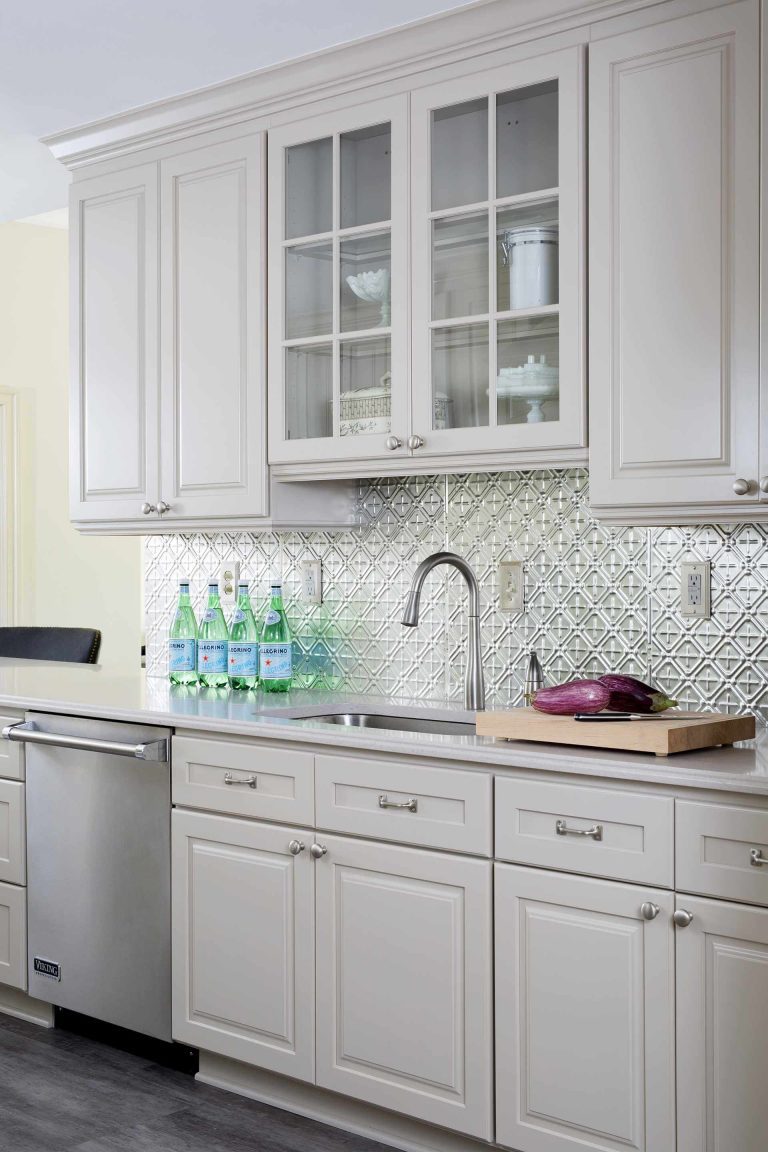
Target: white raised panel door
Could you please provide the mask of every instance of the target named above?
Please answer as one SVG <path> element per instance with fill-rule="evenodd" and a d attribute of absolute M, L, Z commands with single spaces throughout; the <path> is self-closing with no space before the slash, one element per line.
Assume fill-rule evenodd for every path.
<path fill-rule="evenodd" d="M 173 1036 L 177 1040 L 300 1080 L 314 1080 L 314 941 L 313 866 L 309 855 L 310 835 L 307 831 L 175 809 L 172 815 L 173 977 Z"/>
<path fill-rule="evenodd" d="M 316 864 L 317 949 L 317 1085 L 486 1140 L 492 1137 L 491 902 L 491 862 L 402 847 L 317 835 L 327 852 Z"/>
<path fill-rule="evenodd" d="M 642 1150 L 646 1152 L 670 1152 L 674 1147 L 674 968 L 671 894 L 662 890 L 499 864 L 495 865 L 496 1141 L 520 1152 L 541 1152 Z M 641 908 L 647 902 L 649 911 L 659 910 L 653 919 L 644 919 Z"/>
<path fill-rule="evenodd" d="M 584 347 L 585 243 L 584 50 L 581 46 L 544 54 L 419 90 L 411 98 L 412 152 L 413 408 L 414 457 L 446 455 L 455 469 L 456 455 L 482 453 L 498 465 L 553 457 L 555 450 L 575 452 L 587 443 Z"/>
<path fill-rule="evenodd" d="M 158 168 L 152 163 L 74 183 L 70 193 L 71 359 L 70 437 L 70 510 L 74 521 L 143 520 L 142 505 L 158 503 L 157 445 L 158 441 Z"/>
<path fill-rule="evenodd" d="M 742 1 L 591 44 L 590 48 L 590 489 L 595 506 L 649 506 L 738 503 L 747 510 L 757 498 L 759 377 L 759 25 L 757 0 Z M 748 491 L 738 496 L 739 479 L 748 482 Z"/>
<path fill-rule="evenodd" d="M 257 516 L 268 512 L 266 478 L 265 315 L 262 282 L 262 235 L 264 211 L 263 163 L 264 137 L 259 133 L 201 148 L 161 162 L 161 313 L 162 387 L 161 499 L 171 507 L 163 519 Z"/>
<path fill-rule="evenodd" d="M 768 1094 L 766 1090 L 766 1069 L 768 1065 L 768 910 L 687 896 L 677 896 L 678 907 L 694 915 L 689 926 L 676 928 L 677 996 L 677 1034 L 678 1152 L 764 1152 L 768 1126 Z"/>

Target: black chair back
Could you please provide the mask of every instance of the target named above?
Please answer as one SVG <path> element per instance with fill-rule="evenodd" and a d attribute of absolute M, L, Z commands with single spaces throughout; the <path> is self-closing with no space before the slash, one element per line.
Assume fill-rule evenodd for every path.
<path fill-rule="evenodd" d="M 83 628 L 47 627 L 0 627 L 0 657 L 96 664 L 101 642 L 101 634 L 99 630 Z"/>

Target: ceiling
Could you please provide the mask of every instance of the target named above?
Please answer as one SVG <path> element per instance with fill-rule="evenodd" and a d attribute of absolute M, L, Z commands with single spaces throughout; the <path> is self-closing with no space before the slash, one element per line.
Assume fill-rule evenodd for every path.
<path fill-rule="evenodd" d="M 0 6 L 0 222 L 58 209 L 66 203 L 69 176 L 39 141 L 39 137 L 260 68 L 463 5 L 455 0 L 292 0 L 109 0 L 9 0 Z"/>

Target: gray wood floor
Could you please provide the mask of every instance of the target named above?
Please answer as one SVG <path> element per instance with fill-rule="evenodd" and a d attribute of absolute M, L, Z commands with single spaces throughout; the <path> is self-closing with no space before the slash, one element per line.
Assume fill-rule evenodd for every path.
<path fill-rule="evenodd" d="M 384 1146 L 199 1083 L 190 1077 L 63 1030 L 45 1030 L 0 1014 L 0 1151 L 5 1152 L 389 1152 Z"/>

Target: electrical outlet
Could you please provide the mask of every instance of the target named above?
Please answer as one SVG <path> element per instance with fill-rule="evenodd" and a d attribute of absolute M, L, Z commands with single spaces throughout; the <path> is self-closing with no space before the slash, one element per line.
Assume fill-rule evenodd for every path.
<path fill-rule="evenodd" d="M 222 564 L 219 570 L 219 591 L 222 604 L 231 606 L 235 604 L 237 595 L 237 586 L 240 576 L 240 561 L 230 561 Z"/>
<path fill-rule="evenodd" d="M 499 565 L 499 606 L 502 611 L 513 613 L 522 612 L 524 607 L 524 589 L 523 564 L 519 561 L 501 561 Z"/>
<path fill-rule="evenodd" d="M 301 566 L 302 582 L 302 598 L 307 604 L 318 605 L 322 604 L 322 565 L 320 559 L 309 559 L 303 561 Z"/>
<path fill-rule="evenodd" d="M 681 616 L 709 619 L 711 615 L 710 606 L 710 562 L 683 562 L 680 569 L 681 573 Z"/>

